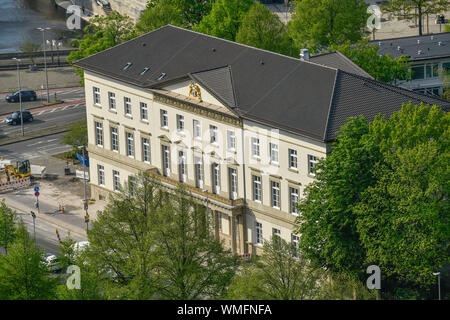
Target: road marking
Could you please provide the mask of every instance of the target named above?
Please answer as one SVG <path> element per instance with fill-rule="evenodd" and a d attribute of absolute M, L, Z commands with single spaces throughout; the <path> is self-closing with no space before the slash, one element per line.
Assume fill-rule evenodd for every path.
<path fill-rule="evenodd" d="M 26 146 L 29 147 L 39 144 L 43 143 L 45 141 L 41 141 L 28 145 Z"/>
<path fill-rule="evenodd" d="M 59 139 L 49 139 L 51 140 L 47 140 L 47 142 L 50 142 L 58 140 Z"/>

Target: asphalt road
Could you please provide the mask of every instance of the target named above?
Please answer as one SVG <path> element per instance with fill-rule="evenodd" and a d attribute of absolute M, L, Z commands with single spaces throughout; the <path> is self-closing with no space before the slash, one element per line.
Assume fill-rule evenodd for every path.
<path fill-rule="evenodd" d="M 8 145 L 0 146 L 0 155 L 6 159 L 10 160 L 33 159 L 41 157 L 60 153 L 70 151 L 71 147 L 67 145 L 61 144 L 62 139 L 65 133 L 60 133 L 55 135 L 23 141 Z"/>
<path fill-rule="evenodd" d="M 85 103 L 77 99 L 74 103 L 68 103 L 61 105 L 42 108 L 31 110 L 34 120 L 31 122 L 24 122 L 24 132 L 38 131 L 51 126 L 69 124 L 78 120 L 85 119 L 86 117 Z M 18 135 L 21 133 L 21 129 L 20 125 L 11 125 L 4 122 L 4 117 L 0 119 L 0 139 Z"/>
<path fill-rule="evenodd" d="M 66 102 L 82 99 L 84 98 L 84 88 L 64 88 L 60 89 L 53 89 L 49 91 L 50 95 L 50 100 L 55 100 L 55 92 L 56 94 L 56 99 L 63 100 Z M 12 113 L 19 110 L 20 108 L 19 102 L 9 103 L 5 100 L 6 94 L 0 94 L 0 115 Z M 26 101 L 22 102 L 22 109 L 26 110 L 32 107 L 38 106 L 42 103 L 47 101 L 46 95 L 46 91 L 45 90 L 37 92 L 37 101 Z"/>

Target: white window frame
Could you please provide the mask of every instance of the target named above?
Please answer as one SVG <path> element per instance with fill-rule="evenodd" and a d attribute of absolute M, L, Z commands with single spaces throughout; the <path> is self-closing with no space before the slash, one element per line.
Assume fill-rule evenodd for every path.
<path fill-rule="evenodd" d="M 295 205 L 296 204 L 298 203 L 299 199 L 299 188 L 289 187 L 290 203 L 290 213 L 294 215 L 298 215 L 298 210 Z"/>
<path fill-rule="evenodd" d="M 227 130 L 227 146 L 228 150 L 233 151 L 237 150 L 236 149 L 236 141 L 235 132 L 231 130 Z"/>
<path fill-rule="evenodd" d="M 187 174 L 186 159 L 186 155 L 184 151 L 180 150 L 179 149 L 178 156 L 179 154 L 178 160 L 179 158 L 179 176 L 180 182 L 181 182 L 185 183 L 187 180 Z"/>
<path fill-rule="evenodd" d="M 167 110 L 162 109 L 160 110 L 161 122 L 161 126 L 162 128 L 166 128 L 167 130 L 168 126 L 168 115 Z"/>
<path fill-rule="evenodd" d="M 194 138 L 199 139 L 201 139 L 201 124 L 199 120 L 194 119 L 193 122 L 193 132 Z"/>
<path fill-rule="evenodd" d="M 218 231 L 222 233 L 222 213 L 219 211 L 217 214 L 217 221 L 218 227 Z"/>
<path fill-rule="evenodd" d="M 217 126 L 211 125 L 210 126 L 210 140 L 211 144 L 218 144 L 218 130 Z"/>
<path fill-rule="evenodd" d="M 101 106 L 101 99 L 100 92 L 100 88 L 96 87 L 93 87 L 93 96 L 94 104 L 100 106 Z"/>
<path fill-rule="evenodd" d="M 130 132 L 126 132 L 126 136 L 127 152 L 127 156 L 131 158 L 134 158 L 135 151 L 134 140 L 134 134 Z"/>
<path fill-rule="evenodd" d="M 277 228 L 274 228 L 273 226 L 272 231 L 272 236 L 275 235 L 276 235 L 281 238 L 281 230 Z"/>
<path fill-rule="evenodd" d="M 114 170 L 112 171 L 113 175 L 113 190 L 115 191 L 119 191 L 120 187 L 120 172 L 116 170 Z"/>
<path fill-rule="evenodd" d="M 297 170 L 298 168 L 298 155 L 297 150 L 293 149 L 288 149 L 289 157 L 289 168 L 292 169 Z"/>
<path fill-rule="evenodd" d="M 109 108 L 111 110 L 116 110 L 116 104 L 115 93 L 112 92 L 108 92 Z"/>
<path fill-rule="evenodd" d="M 202 158 L 200 157 L 194 156 L 195 175 L 196 183 L 196 187 L 199 188 L 203 188 L 203 178 L 204 180 L 203 173 L 203 167 Z"/>
<path fill-rule="evenodd" d="M 170 176 L 170 149 L 168 146 L 164 145 L 162 145 L 162 151 L 163 169 L 163 175 L 166 176 Z"/>
<path fill-rule="evenodd" d="M 217 163 L 213 163 L 212 166 L 212 179 L 213 193 L 218 194 L 220 193 L 220 165 Z"/>
<path fill-rule="evenodd" d="M 257 245 L 263 245 L 263 232 L 262 223 L 256 222 L 255 220 L 255 241 Z"/>
<path fill-rule="evenodd" d="M 131 98 L 128 97 L 124 97 L 124 114 L 128 116 L 132 116 L 132 111 Z"/>
<path fill-rule="evenodd" d="M 299 249 L 299 245 L 300 237 L 298 235 L 292 234 L 291 235 L 291 242 L 294 246 L 294 248 L 295 246 L 297 253 Z"/>
<path fill-rule="evenodd" d="M 110 127 L 111 141 L 111 150 L 115 152 L 119 152 L 119 131 L 117 127 Z"/>
<path fill-rule="evenodd" d="M 141 120 L 149 122 L 148 121 L 148 107 L 147 103 L 143 102 L 140 102 L 140 110 Z"/>
<path fill-rule="evenodd" d="M 143 162 L 150 164 L 150 139 L 146 137 L 141 137 L 142 153 L 142 158 Z"/>
<path fill-rule="evenodd" d="M 280 183 L 275 181 L 271 181 L 271 206 L 274 208 L 279 209 L 281 208 L 280 199 Z"/>
<path fill-rule="evenodd" d="M 270 162 L 273 163 L 278 164 L 279 162 L 279 151 L 278 144 L 273 143 L 269 143 L 269 144 Z"/>
<path fill-rule="evenodd" d="M 315 176 L 315 173 L 312 172 L 312 169 L 317 165 L 318 161 L 317 157 L 312 155 L 308 155 L 308 174 L 314 176 Z"/>
<path fill-rule="evenodd" d="M 230 196 L 231 200 L 236 200 L 237 198 L 237 191 L 238 185 L 237 170 L 234 168 L 229 168 L 229 174 L 230 192 Z"/>
<path fill-rule="evenodd" d="M 102 147 L 103 147 L 103 125 L 101 122 L 95 121 L 95 131 L 96 145 Z"/>
<path fill-rule="evenodd" d="M 253 201 L 260 203 L 262 202 L 262 181 L 261 177 L 256 175 L 252 175 L 253 194 Z M 259 198 L 258 200 L 258 196 L 259 194 Z M 257 187 L 258 186 L 260 187 Z M 260 192 L 257 192 L 258 191 Z"/>
<path fill-rule="evenodd" d="M 101 186 L 105 186 L 105 175 L 104 166 L 99 164 L 97 165 L 98 181 L 98 185 Z"/>
<path fill-rule="evenodd" d="M 177 114 L 177 132 L 182 133 L 184 132 L 185 127 L 184 116 L 182 115 Z"/>
<path fill-rule="evenodd" d="M 253 137 L 251 137 L 251 148 L 252 156 L 256 158 L 259 158 L 260 156 L 260 143 L 259 138 Z"/>

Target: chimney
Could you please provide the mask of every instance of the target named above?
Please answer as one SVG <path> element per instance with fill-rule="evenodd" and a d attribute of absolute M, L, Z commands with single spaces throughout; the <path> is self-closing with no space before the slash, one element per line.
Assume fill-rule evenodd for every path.
<path fill-rule="evenodd" d="M 309 61 L 310 56 L 309 55 L 309 50 L 305 48 L 300 50 L 300 60 L 305 61 Z"/>

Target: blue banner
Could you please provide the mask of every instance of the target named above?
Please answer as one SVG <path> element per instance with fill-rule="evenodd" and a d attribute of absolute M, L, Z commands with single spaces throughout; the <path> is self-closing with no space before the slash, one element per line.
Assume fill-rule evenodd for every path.
<path fill-rule="evenodd" d="M 84 163 L 86 167 L 89 167 L 89 157 L 87 156 L 85 156 L 86 160 L 85 158 L 85 163 Z M 79 160 L 82 165 L 83 163 L 83 159 L 82 155 L 78 154 L 77 153 L 78 160 Z"/>

